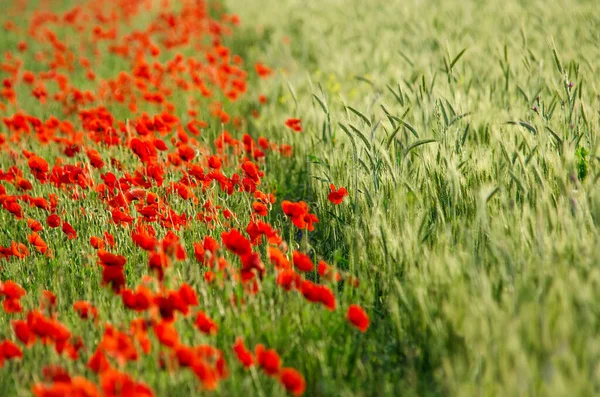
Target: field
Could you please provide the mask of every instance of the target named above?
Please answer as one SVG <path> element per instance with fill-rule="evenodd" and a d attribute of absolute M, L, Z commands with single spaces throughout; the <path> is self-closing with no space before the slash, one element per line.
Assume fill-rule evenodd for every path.
<path fill-rule="evenodd" d="M 4 0 L 0 29 L 0 297 L 0 396 L 281 396 L 600 396 L 600 17 L 594 0 L 520 1 L 244 0 Z"/>

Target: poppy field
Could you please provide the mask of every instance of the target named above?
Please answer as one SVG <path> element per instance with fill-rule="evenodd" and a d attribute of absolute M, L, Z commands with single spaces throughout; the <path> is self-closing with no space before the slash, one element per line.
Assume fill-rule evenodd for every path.
<path fill-rule="evenodd" d="M 255 0 L 6 0 L 0 24 L 0 396 L 241 396 L 513 396 L 588 396 L 600 394 L 600 65 L 600 24 L 593 1 L 465 2 L 336 1 L 314 2 Z"/>

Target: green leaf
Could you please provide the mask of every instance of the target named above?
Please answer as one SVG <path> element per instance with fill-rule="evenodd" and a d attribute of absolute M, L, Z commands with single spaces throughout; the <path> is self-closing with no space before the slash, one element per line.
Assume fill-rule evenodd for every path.
<path fill-rule="evenodd" d="M 385 144 L 386 149 L 389 149 L 390 146 L 396 136 L 400 130 L 400 126 L 399 126 L 395 128 L 395 129 L 391 134 L 387 140 L 386 145 Z"/>
<path fill-rule="evenodd" d="M 390 85 L 386 85 L 386 86 L 388 89 L 394 96 L 401 106 L 404 106 L 404 100 L 403 95 L 401 89 L 399 94 L 396 93 Z M 400 86 L 399 87 L 400 89 Z"/>
<path fill-rule="evenodd" d="M 329 114 L 329 112 L 326 106 L 322 100 L 315 94 L 313 94 L 313 96 L 317 101 L 321 107 L 325 114 Z"/>
<path fill-rule="evenodd" d="M 407 61 L 408 64 L 412 67 L 414 67 L 414 63 L 412 62 L 408 56 L 401 51 L 399 49 L 398 53 L 402 56 L 403 59 Z"/>
<path fill-rule="evenodd" d="M 418 147 L 429 143 L 437 142 L 437 140 L 433 139 L 424 139 L 416 142 L 407 147 L 407 148 L 405 151 L 405 156 L 408 155 L 409 152 Z"/>
<path fill-rule="evenodd" d="M 459 52 L 459 53 L 450 64 L 450 70 L 451 72 L 454 66 L 460 59 L 465 53 L 466 52 L 468 48 L 464 48 L 463 50 Z"/>
<path fill-rule="evenodd" d="M 556 48 L 554 47 L 552 50 L 553 56 L 557 69 L 561 75 L 564 74 L 564 70 L 561 62 L 558 55 Z"/>
<path fill-rule="evenodd" d="M 355 133 L 363 142 L 368 149 L 370 152 L 371 150 L 371 144 L 361 131 L 351 124 L 349 124 L 350 127 Z"/>
<path fill-rule="evenodd" d="M 375 83 L 370 80 L 367 78 L 363 76 L 355 76 L 355 79 L 361 81 L 368 83 L 370 85 L 375 88 Z"/>
<path fill-rule="evenodd" d="M 506 123 L 510 125 L 518 125 L 523 127 L 530 131 L 533 135 L 537 135 L 537 130 L 535 127 L 528 123 L 524 121 L 510 121 Z"/>
<path fill-rule="evenodd" d="M 372 124 L 370 120 L 363 114 L 354 108 L 350 106 L 344 106 L 351 111 L 356 115 L 360 117 L 367 125 L 371 126 Z"/>
<path fill-rule="evenodd" d="M 399 122 L 405 127 L 411 131 L 416 138 L 419 138 L 419 136 L 415 128 L 407 122 L 402 119 L 395 116 L 390 116 L 393 118 L 397 121 Z"/>

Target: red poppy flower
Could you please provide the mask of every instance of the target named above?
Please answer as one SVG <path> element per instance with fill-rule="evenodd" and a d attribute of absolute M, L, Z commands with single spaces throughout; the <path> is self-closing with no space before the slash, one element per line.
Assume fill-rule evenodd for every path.
<path fill-rule="evenodd" d="M 58 382 L 71 383 L 71 377 L 66 370 L 59 365 L 47 365 L 42 368 L 42 373 L 44 378 L 49 381 Z"/>
<path fill-rule="evenodd" d="M 28 160 L 28 164 L 32 173 L 36 178 L 42 182 L 46 180 L 46 174 L 49 170 L 49 166 L 47 162 L 42 158 L 33 154 Z"/>
<path fill-rule="evenodd" d="M 109 244 L 110 246 L 114 246 L 115 244 L 114 236 L 109 233 L 105 231 L 104 234 L 104 238 L 108 245 Z"/>
<path fill-rule="evenodd" d="M 4 299 L 2 303 L 3 309 L 5 312 L 9 314 L 14 313 L 21 313 L 22 311 L 22 307 L 19 299 L 15 299 L 7 298 L 9 299 Z"/>
<path fill-rule="evenodd" d="M 18 243 L 14 241 L 11 244 L 10 251 L 12 255 L 20 259 L 27 257 L 30 253 L 26 246 L 22 243 Z"/>
<path fill-rule="evenodd" d="M 99 396 L 100 394 L 95 384 L 85 378 L 78 376 L 71 378 L 65 373 L 65 378 L 61 378 L 57 373 L 56 378 L 51 379 L 54 383 L 48 384 L 36 383 L 32 388 L 33 394 L 37 397 L 70 396 Z"/>
<path fill-rule="evenodd" d="M 69 223 L 65 221 L 62 225 L 62 231 L 67 235 L 68 239 L 75 239 L 77 236 L 77 234 L 75 230 Z"/>
<path fill-rule="evenodd" d="M 179 296 L 180 296 L 185 303 L 189 306 L 194 306 L 198 305 L 198 298 L 196 293 L 189 284 L 185 283 L 183 283 L 180 287 L 178 291 Z"/>
<path fill-rule="evenodd" d="M 327 309 L 332 311 L 335 310 L 336 306 L 336 302 L 334 293 L 326 286 L 320 286 L 318 287 L 319 293 L 319 300 Z"/>
<path fill-rule="evenodd" d="M 226 248 L 235 254 L 239 256 L 247 255 L 252 252 L 252 247 L 250 241 L 243 236 L 238 230 L 233 229 L 228 232 L 221 233 L 222 241 Z"/>
<path fill-rule="evenodd" d="M 258 215 L 261 216 L 267 216 L 268 214 L 268 210 L 267 206 L 264 203 L 257 201 L 252 204 L 253 211 Z"/>
<path fill-rule="evenodd" d="M 27 220 L 27 226 L 34 232 L 39 232 L 43 230 L 43 226 L 39 221 L 29 218 Z"/>
<path fill-rule="evenodd" d="M 102 276 L 103 284 L 110 284 L 115 292 L 118 292 L 125 284 L 124 266 L 126 262 L 126 258 L 120 255 L 115 255 L 100 249 L 98 252 L 99 263 L 103 268 Z"/>
<path fill-rule="evenodd" d="M 61 224 L 61 220 L 59 216 L 55 214 L 52 214 L 48 216 L 46 221 L 47 221 L 48 226 L 52 228 L 56 228 L 60 226 Z"/>
<path fill-rule="evenodd" d="M 260 171 L 257 165 L 251 161 L 245 161 L 241 166 L 242 170 L 244 171 L 244 175 L 257 185 L 261 184 L 260 183 L 260 178 L 264 176 L 264 172 Z"/>
<path fill-rule="evenodd" d="M 364 333 L 368 329 L 370 321 L 368 316 L 364 310 L 359 305 L 353 304 L 349 306 L 347 313 L 347 318 L 350 323 Z"/>
<path fill-rule="evenodd" d="M 90 302 L 84 301 L 76 301 L 73 305 L 74 310 L 75 310 L 81 319 L 85 319 L 92 318 L 97 319 L 98 315 L 98 311 Z"/>
<path fill-rule="evenodd" d="M 129 215 L 125 212 L 117 208 L 111 211 L 111 214 L 113 222 L 118 225 L 127 225 L 132 223 L 134 219 L 134 218 Z"/>
<path fill-rule="evenodd" d="M 209 236 L 206 236 L 203 241 L 203 245 L 204 249 L 214 254 L 220 249 L 220 246 L 218 242 L 213 238 Z"/>
<path fill-rule="evenodd" d="M 330 188 L 330 192 L 328 195 L 328 200 L 332 203 L 336 205 L 340 204 L 343 200 L 348 194 L 347 190 L 343 187 L 341 187 L 336 191 L 335 185 L 331 183 Z"/>
<path fill-rule="evenodd" d="M 256 63 L 255 66 L 255 70 L 259 77 L 261 78 L 265 78 L 269 76 L 272 72 L 272 70 L 268 67 L 265 65 L 261 63 Z"/>
<path fill-rule="evenodd" d="M 3 283 L 0 283 L 0 296 L 4 296 L 9 299 L 19 299 L 26 295 L 26 291 L 18 284 L 10 280 L 8 280 Z"/>
<path fill-rule="evenodd" d="M 209 317 L 203 312 L 199 311 L 196 316 L 195 324 L 201 332 L 206 334 L 213 335 L 218 332 L 218 325 Z"/>
<path fill-rule="evenodd" d="M 120 267 L 124 266 L 126 262 L 126 258 L 123 256 L 110 253 L 104 250 L 100 249 L 97 254 L 98 256 L 99 262 L 102 266 L 111 267 Z"/>
<path fill-rule="evenodd" d="M 27 321 L 23 320 L 11 320 L 11 326 L 15 335 L 21 342 L 27 346 L 31 346 L 35 341 L 35 336 L 30 330 Z"/>
<path fill-rule="evenodd" d="M 176 346 L 179 342 L 179 336 L 177 332 L 171 323 L 162 321 L 154 325 L 153 328 L 155 334 L 160 343 L 165 346 L 171 348 Z"/>
<path fill-rule="evenodd" d="M 105 324 L 105 331 L 98 347 L 102 349 L 106 354 L 116 358 L 119 363 L 124 364 L 129 361 L 136 361 L 139 357 L 139 355 L 132 338 L 129 334 L 118 330 L 110 324 Z"/>
<path fill-rule="evenodd" d="M 222 162 L 221 160 L 218 156 L 214 155 L 213 155 L 208 158 L 208 163 L 210 168 L 217 170 L 221 168 Z"/>
<path fill-rule="evenodd" d="M 315 230 L 313 224 L 320 221 L 314 214 L 310 214 L 308 206 L 304 201 L 296 202 L 292 202 L 285 200 L 281 203 L 283 211 L 286 215 L 290 217 L 295 226 L 301 229 L 307 229 L 311 231 Z"/>
<path fill-rule="evenodd" d="M 130 144 L 131 150 L 138 156 L 143 163 L 148 163 L 155 162 L 158 158 L 157 150 L 156 149 L 152 142 L 143 141 L 137 138 L 133 138 Z"/>
<path fill-rule="evenodd" d="M 113 369 L 108 369 L 101 373 L 100 381 L 102 389 L 105 395 L 110 396 L 127 396 L 148 397 L 152 397 L 155 395 L 148 386 L 140 382 L 135 381 L 130 375 Z"/>
<path fill-rule="evenodd" d="M 286 120 L 285 125 L 289 128 L 297 132 L 302 132 L 301 119 L 295 118 L 291 118 Z"/>
<path fill-rule="evenodd" d="M 270 262 L 279 270 L 284 269 L 290 268 L 290 263 L 286 256 L 277 248 L 273 247 L 268 247 L 268 254 Z"/>
<path fill-rule="evenodd" d="M 292 368 L 282 368 L 279 377 L 280 381 L 287 391 L 291 393 L 295 396 L 301 396 L 305 391 L 306 387 L 306 383 L 304 378 L 301 373 L 296 370 Z"/>
<path fill-rule="evenodd" d="M 242 338 L 238 337 L 234 345 L 233 344 L 233 349 L 235 353 L 237 358 L 243 366 L 247 368 L 251 367 L 254 363 L 254 357 L 251 351 L 247 349 Z"/>
<path fill-rule="evenodd" d="M 196 154 L 194 150 L 195 149 L 193 149 L 187 145 L 182 145 L 178 147 L 177 152 L 181 158 L 185 161 L 190 161 L 194 158 Z"/>
<path fill-rule="evenodd" d="M 6 359 L 22 358 L 23 354 L 22 350 L 13 342 L 9 340 L 5 340 L 2 342 L 0 342 L 0 367 L 2 367 Z"/>
<path fill-rule="evenodd" d="M 90 239 L 90 245 L 95 249 L 102 249 L 106 246 L 105 245 L 104 241 L 100 238 L 96 236 L 91 236 Z"/>
<path fill-rule="evenodd" d="M 16 202 L 16 198 L 14 197 L 8 197 L 3 200 L 2 206 L 13 215 L 18 219 L 22 219 L 23 217 L 23 213 L 22 208 L 20 204 Z"/>
<path fill-rule="evenodd" d="M 314 265 L 312 261 L 308 255 L 301 253 L 297 251 L 293 251 L 293 263 L 295 267 L 299 270 L 303 272 L 309 272 L 313 271 L 314 267 Z"/>
<path fill-rule="evenodd" d="M 100 154 L 97 150 L 91 149 L 89 149 L 86 153 L 92 167 L 97 168 L 95 169 L 100 169 L 104 167 L 104 163 Z"/>
<path fill-rule="evenodd" d="M 258 344 L 255 348 L 256 355 L 257 361 L 260 367 L 264 370 L 267 375 L 273 376 L 279 373 L 281 365 L 281 360 L 277 352 L 273 349 L 265 349 L 264 345 Z"/>
<path fill-rule="evenodd" d="M 218 381 L 218 374 L 216 370 L 203 360 L 195 360 L 192 365 L 192 370 L 196 376 L 202 383 L 203 387 L 208 390 L 212 390 L 216 389 Z"/>
<path fill-rule="evenodd" d="M 206 252 L 202 244 L 198 242 L 194 242 L 196 243 L 193 243 L 194 251 L 194 256 L 196 259 L 200 264 L 204 264 L 205 258 L 205 252 Z"/>
<path fill-rule="evenodd" d="M 131 231 L 131 237 L 135 245 L 143 249 L 143 250 L 151 252 L 154 251 L 158 243 L 157 239 L 153 236 L 148 233 L 145 228 L 141 227 Z"/>
<path fill-rule="evenodd" d="M 195 351 L 191 347 L 183 345 L 177 345 L 174 349 L 174 354 L 180 367 L 190 367 L 193 362 L 196 358 Z"/>
<path fill-rule="evenodd" d="M 137 287 L 135 292 L 128 289 L 121 290 L 121 296 L 124 306 L 130 309 L 140 312 L 145 311 L 149 309 L 153 301 L 153 296 L 152 292 L 146 287 L 142 285 Z"/>
<path fill-rule="evenodd" d="M 317 270 L 320 276 L 328 280 L 332 281 L 336 281 L 338 282 L 342 280 L 342 277 L 340 273 L 335 270 L 335 268 L 327 264 L 324 260 L 320 260 L 317 266 Z"/>
<path fill-rule="evenodd" d="M 99 347 L 91 357 L 87 364 L 87 367 L 94 372 L 100 373 L 110 368 L 110 364 L 108 360 L 102 350 Z"/>

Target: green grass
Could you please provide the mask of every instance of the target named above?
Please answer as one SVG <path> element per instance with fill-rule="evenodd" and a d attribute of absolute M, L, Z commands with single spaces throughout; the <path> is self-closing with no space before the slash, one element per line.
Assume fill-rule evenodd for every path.
<path fill-rule="evenodd" d="M 341 311 L 332 313 L 278 289 L 269 273 L 260 293 L 242 311 L 228 304 L 234 285 L 218 290 L 207 287 L 191 252 L 191 243 L 226 230 L 223 222 L 212 230 L 200 222 L 180 233 L 190 257 L 176 266 L 172 279 L 188 281 L 198 289 L 202 308 L 219 323 L 219 333 L 211 338 L 193 332 L 191 323 L 180 326 L 181 339 L 190 344 L 209 343 L 224 349 L 232 375 L 221 384 L 215 395 L 284 395 L 284 391 L 266 376 L 237 367 L 230 348 L 236 336 L 244 335 L 248 345 L 262 343 L 279 351 L 285 364 L 299 369 L 307 378 L 307 395 L 540 396 L 600 395 L 600 178 L 598 134 L 600 130 L 600 20 L 593 1 L 391 1 L 330 0 L 323 2 L 226 0 L 227 9 L 240 15 L 243 24 L 225 44 L 250 62 L 261 60 L 278 72 L 268 80 L 253 80 L 247 98 L 233 108 L 246 117 L 261 92 L 270 99 L 258 120 L 249 120 L 248 133 L 293 145 L 294 157 L 266 156 L 264 191 L 277 190 L 278 203 L 269 218 L 290 244 L 321 257 L 360 278 L 360 288 L 339 287 L 339 306 L 360 302 L 371 316 L 371 328 L 363 335 L 348 326 Z M 43 288 L 57 293 L 62 321 L 94 346 L 103 332 L 80 321 L 70 308 L 74 300 L 88 299 L 98 306 L 102 319 L 123 325 L 133 317 L 107 289 L 99 287 L 100 273 L 88 238 L 107 230 L 116 236 L 118 252 L 128 258 L 128 284 L 135 285 L 146 271 L 146 256 L 130 242 L 128 231 L 111 224 L 102 202 L 89 193 L 85 217 L 78 214 L 80 203 L 63 199 L 58 209 L 80 234 L 78 240 L 68 241 L 57 228 L 44 236 L 54 250 L 54 259 L 38 256 L 2 263 L 2 279 L 16 280 L 29 292 L 22 305 L 34 307 Z M 75 373 L 86 372 L 37 344 L 21 362 L 6 363 L 0 377 L 0 395 L 28 395 L 32 381 L 39 381 L 43 364 L 60 362 Z M 156 370 L 156 354 L 126 368 L 154 388 L 157 395 L 188 395 L 199 392 L 192 374 L 174 375 Z M 320 219 L 314 232 L 299 238 L 279 210 L 282 199 L 305 200 Z M 247 224 L 250 196 L 225 196 L 216 186 L 205 197 L 235 210 L 241 229 Z M 26 241 L 27 227 L 0 209 L 0 246 L 13 240 Z M 349 196 L 339 207 L 328 202 L 329 183 L 348 188 Z M 54 111 L 33 101 L 21 103 L 28 112 L 43 118 Z M 301 117 L 305 132 L 294 134 L 282 125 L 288 117 Z M 17 148 L 35 149 L 48 159 L 58 152 L 21 141 Z M 194 214 L 198 209 L 190 203 L 172 198 L 173 208 Z M 18 36 L 1 33 L 0 48 L 14 49 Z M 222 129 L 214 124 L 200 139 L 209 146 Z M 111 149 L 104 152 L 136 165 L 126 151 Z M 0 318 L 2 335 L 10 335 L 8 314 Z M 128 118 L 126 108 L 110 108 L 118 119 Z M 33 196 L 49 193 L 50 187 L 35 185 Z M 6 170 L 12 161 L 2 152 L 0 169 Z M 101 65 L 97 75 L 112 76 L 109 65 Z M 26 209 L 28 215 L 44 220 L 43 211 Z M 176 105 L 186 108 L 183 94 Z"/>

